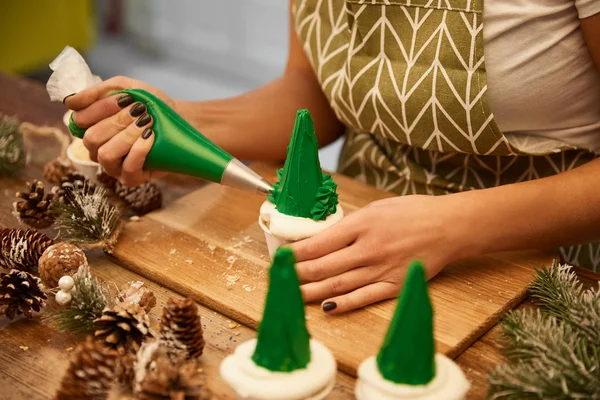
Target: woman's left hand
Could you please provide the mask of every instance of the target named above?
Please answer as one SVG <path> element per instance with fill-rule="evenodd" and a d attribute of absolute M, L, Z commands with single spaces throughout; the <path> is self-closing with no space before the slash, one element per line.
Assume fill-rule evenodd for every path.
<path fill-rule="evenodd" d="M 313 237 L 291 245 L 297 260 L 297 273 L 303 284 L 301 288 L 306 303 L 323 299 L 322 308 L 331 313 L 339 313 L 359 308 L 380 301 L 398 296 L 409 263 L 413 260 L 419 260 L 424 264 L 428 279 L 433 277 L 449 263 L 462 257 L 466 240 L 463 236 L 465 221 L 457 218 L 458 210 L 451 206 L 457 202 L 448 201 L 451 196 L 432 197 L 414 195 L 377 201 L 347 216 L 330 228 Z"/>

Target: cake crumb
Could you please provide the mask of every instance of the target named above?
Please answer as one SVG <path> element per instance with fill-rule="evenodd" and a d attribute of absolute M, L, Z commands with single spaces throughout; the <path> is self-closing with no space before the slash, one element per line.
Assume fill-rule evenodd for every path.
<path fill-rule="evenodd" d="M 247 284 L 244 284 L 243 287 L 244 290 L 248 292 L 250 292 L 254 290 L 254 288 Z"/>
<path fill-rule="evenodd" d="M 311 318 L 311 316 L 309 315 L 305 315 L 305 319 L 308 320 L 312 319 Z"/>
<path fill-rule="evenodd" d="M 234 332 L 233 333 L 234 336 L 238 336 L 242 333 L 238 331 Z"/>
<path fill-rule="evenodd" d="M 209 245 L 208 243 L 208 248 L 211 254 L 212 255 L 216 249 L 216 245 L 211 243 Z"/>
<path fill-rule="evenodd" d="M 251 238 L 250 236 L 244 236 L 244 242 L 248 243 L 252 243 L 254 242 Z"/>
<path fill-rule="evenodd" d="M 231 266 L 237 261 L 237 257 L 233 255 L 232 255 L 227 258 L 228 265 L 229 264 Z"/>
<path fill-rule="evenodd" d="M 172 249 L 171 249 L 169 254 L 172 255 L 174 255 L 177 251 L 178 250 L 174 248 Z"/>
<path fill-rule="evenodd" d="M 136 215 L 137 216 L 132 216 L 128 219 L 131 221 L 134 221 L 135 222 L 140 220 L 140 217 Z"/>
<path fill-rule="evenodd" d="M 230 286 L 234 285 L 239 280 L 239 276 L 237 275 L 226 275 L 227 285 Z"/>
<path fill-rule="evenodd" d="M 64 350 L 68 352 L 69 352 L 73 350 L 75 348 L 71 347 L 68 347 Z"/>
<path fill-rule="evenodd" d="M 193 264 L 193 260 L 189 259 L 186 259 L 183 261 L 189 264 Z"/>
<path fill-rule="evenodd" d="M 228 325 L 230 329 L 234 329 L 234 328 L 238 327 L 238 324 L 232 321 L 231 322 L 230 320 Z"/>
<path fill-rule="evenodd" d="M 27 346 L 19 346 L 20 349 L 24 351 L 28 351 L 29 349 L 29 347 Z"/>

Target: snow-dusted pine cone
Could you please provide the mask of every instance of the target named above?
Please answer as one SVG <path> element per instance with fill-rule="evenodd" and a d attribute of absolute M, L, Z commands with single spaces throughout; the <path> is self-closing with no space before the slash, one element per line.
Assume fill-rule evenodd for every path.
<path fill-rule="evenodd" d="M 114 191 L 117 196 L 130 207 L 132 211 L 138 215 L 143 215 L 159 208 L 162 206 L 162 193 L 156 184 L 148 182 L 136 187 L 126 187 L 117 181 L 114 187 Z"/>
<path fill-rule="evenodd" d="M 66 275 L 72 275 L 83 265 L 87 265 L 87 259 L 85 253 L 75 245 L 68 243 L 61 242 L 48 247 L 44 252 L 39 260 L 38 269 L 40 277 L 46 286 L 53 288 L 58 286 L 58 282 L 60 278 Z"/>
<path fill-rule="evenodd" d="M 43 233 L 29 229 L 25 230 L 17 229 L 2 229 L 0 232 L 0 267 L 6 269 L 17 269 L 36 273 L 38 269 L 38 263 L 41 256 L 48 247 L 53 244 L 53 240 Z"/>
<path fill-rule="evenodd" d="M 111 347 L 117 349 L 122 353 L 132 350 L 136 352 L 143 341 L 148 337 L 152 337 L 149 327 L 149 316 L 139 304 L 123 303 L 118 303 L 112 310 L 108 309 L 104 310 L 103 315 L 94 321 L 96 328 L 95 337 L 105 342 Z"/>
<path fill-rule="evenodd" d="M 13 212 L 16 218 L 21 222 L 36 229 L 44 229 L 50 227 L 54 221 L 55 216 L 48 212 L 54 198 L 54 194 L 45 192 L 43 183 L 37 180 L 31 182 L 27 182 L 27 190 L 22 192 L 17 192 L 15 196 L 21 199 L 13 203 Z"/>
<path fill-rule="evenodd" d="M 179 300 L 169 299 L 166 306 L 164 307 L 160 325 L 161 339 L 167 343 L 168 347 L 177 351 L 182 351 L 187 358 L 197 358 L 201 356 L 205 345 L 202 326 L 197 306 L 191 299 L 185 299 Z"/>
<path fill-rule="evenodd" d="M 46 180 L 55 185 L 60 183 L 61 179 L 71 173 L 75 172 L 74 168 L 70 161 L 61 158 L 57 158 L 45 164 L 43 173 Z"/>
<path fill-rule="evenodd" d="M 153 292 L 144 285 L 144 282 L 140 281 L 133 281 L 127 283 L 122 287 L 117 300 L 124 303 L 130 303 L 139 304 L 148 314 L 156 304 L 156 298 Z"/>
<path fill-rule="evenodd" d="M 103 170 L 101 170 L 97 175 L 97 180 L 108 190 L 112 192 L 113 191 L 117 182 L 118 182 L 117 179 L 109 175 Z"/>
<path fill-rule="evenodd" d="M 57 200 L 63 201 L 68 200 L 69 194 L 76 190 L 83 190 L 85 194 L 89 194 L 93 193 L 96 189 L 97 185 L 92 181 L 88 179 L 82 174 L 79 172 L 72 172 L 63 177 L 60 181 L 60 185 L 54 187 L 53 191 L 55 194 Z"/>
<path fill-rule="evenodd" d="M 88 336 L 84 342 L 79 344 L 75 352 L 75 357 L 71 362 L 66 373 L 61 382 L 61 386 L 55 396 L 55 400 L 93 399 L 106 399 L 114 381 L 118 363 L 118 353 L 114 350 Z"/>
<path fill-rule="evenodd" d="M 24 271 L 14 269 L 9 272 L 0 274 L 0 305 L 5 307 L 4 313 L 9 319 L 13 319 L 17 315 L 23 314 L 28 318 L 33 318 L 33 311 L 39 312 L 45 305 L 45 300 L 48 298 L 44 292 L 44 287 L 40 279 Z"/>

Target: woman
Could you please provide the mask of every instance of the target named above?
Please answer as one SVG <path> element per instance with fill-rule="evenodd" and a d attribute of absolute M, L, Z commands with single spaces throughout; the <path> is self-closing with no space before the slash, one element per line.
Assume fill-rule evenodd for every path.
<path fill-rule="evenodd" d="M 158 95 L 207 136 L 240 159 L 283 160 L 296 109 L 308 108 L 313 116 L 320 145 L 325 145 L 346 134 L 339 171 L 402 196 L 370 204 L 321 234 L 293 245 L 306 301 L 322 301 L 322 309 L 330 313 L 344 312 L 398 295 L 407 263 L 412 259 L 423 260 L 430 278 L 454 260 L 500 251 L 565 246 L 600 240 L 600 191 L 596 190 L 600 164 L 595 155 L 600 149 L 600 4 L 598 0 L 552 0 L 546 3 L 521 0 L 489 0 L 483 13 L 483 0 L 300 0 L 291 2 L 291 27 L 288 63 L 284 75 L 265 86 L 233 99 L 198 102 L 179 101 L 144 83 L 119 76 L 65 99 L 79 127 L 89 127 L 83 142 L 108 173 L 130 186 L 154 177 L 156 172 L 141 169 L 153 142 L 152 123 L 142 104 L 133 104 L 130 96 L 109 96 L 120 89 L 139 87 Z M 563 249 L 563 256 L 570 262 L 596 267 L 600 262 L 600 246 L 589 244 Z"/>

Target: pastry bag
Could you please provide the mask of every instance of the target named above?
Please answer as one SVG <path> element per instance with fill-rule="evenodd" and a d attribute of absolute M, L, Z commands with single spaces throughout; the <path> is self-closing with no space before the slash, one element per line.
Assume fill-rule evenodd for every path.
<path fill-rule="evenodd" d="M 271 184 L 234 157 L 212 142 L 193 127 L 164 102 L 147 91 L 139 89 L 129 89 L 119 92 L 130 94 L 135 100 L 145 104 L 148 112 L 153 118 L 153 129 L 155 136 L 154 144 L 147 157 L 143 168 L 183 174 L 202 178 L 214 182 L 233 187 L 268 194 L 273 190 Z M 71 114 L 69 129 L 74 136 L 83 138 L 86 130 L 76 125 Z"/>

